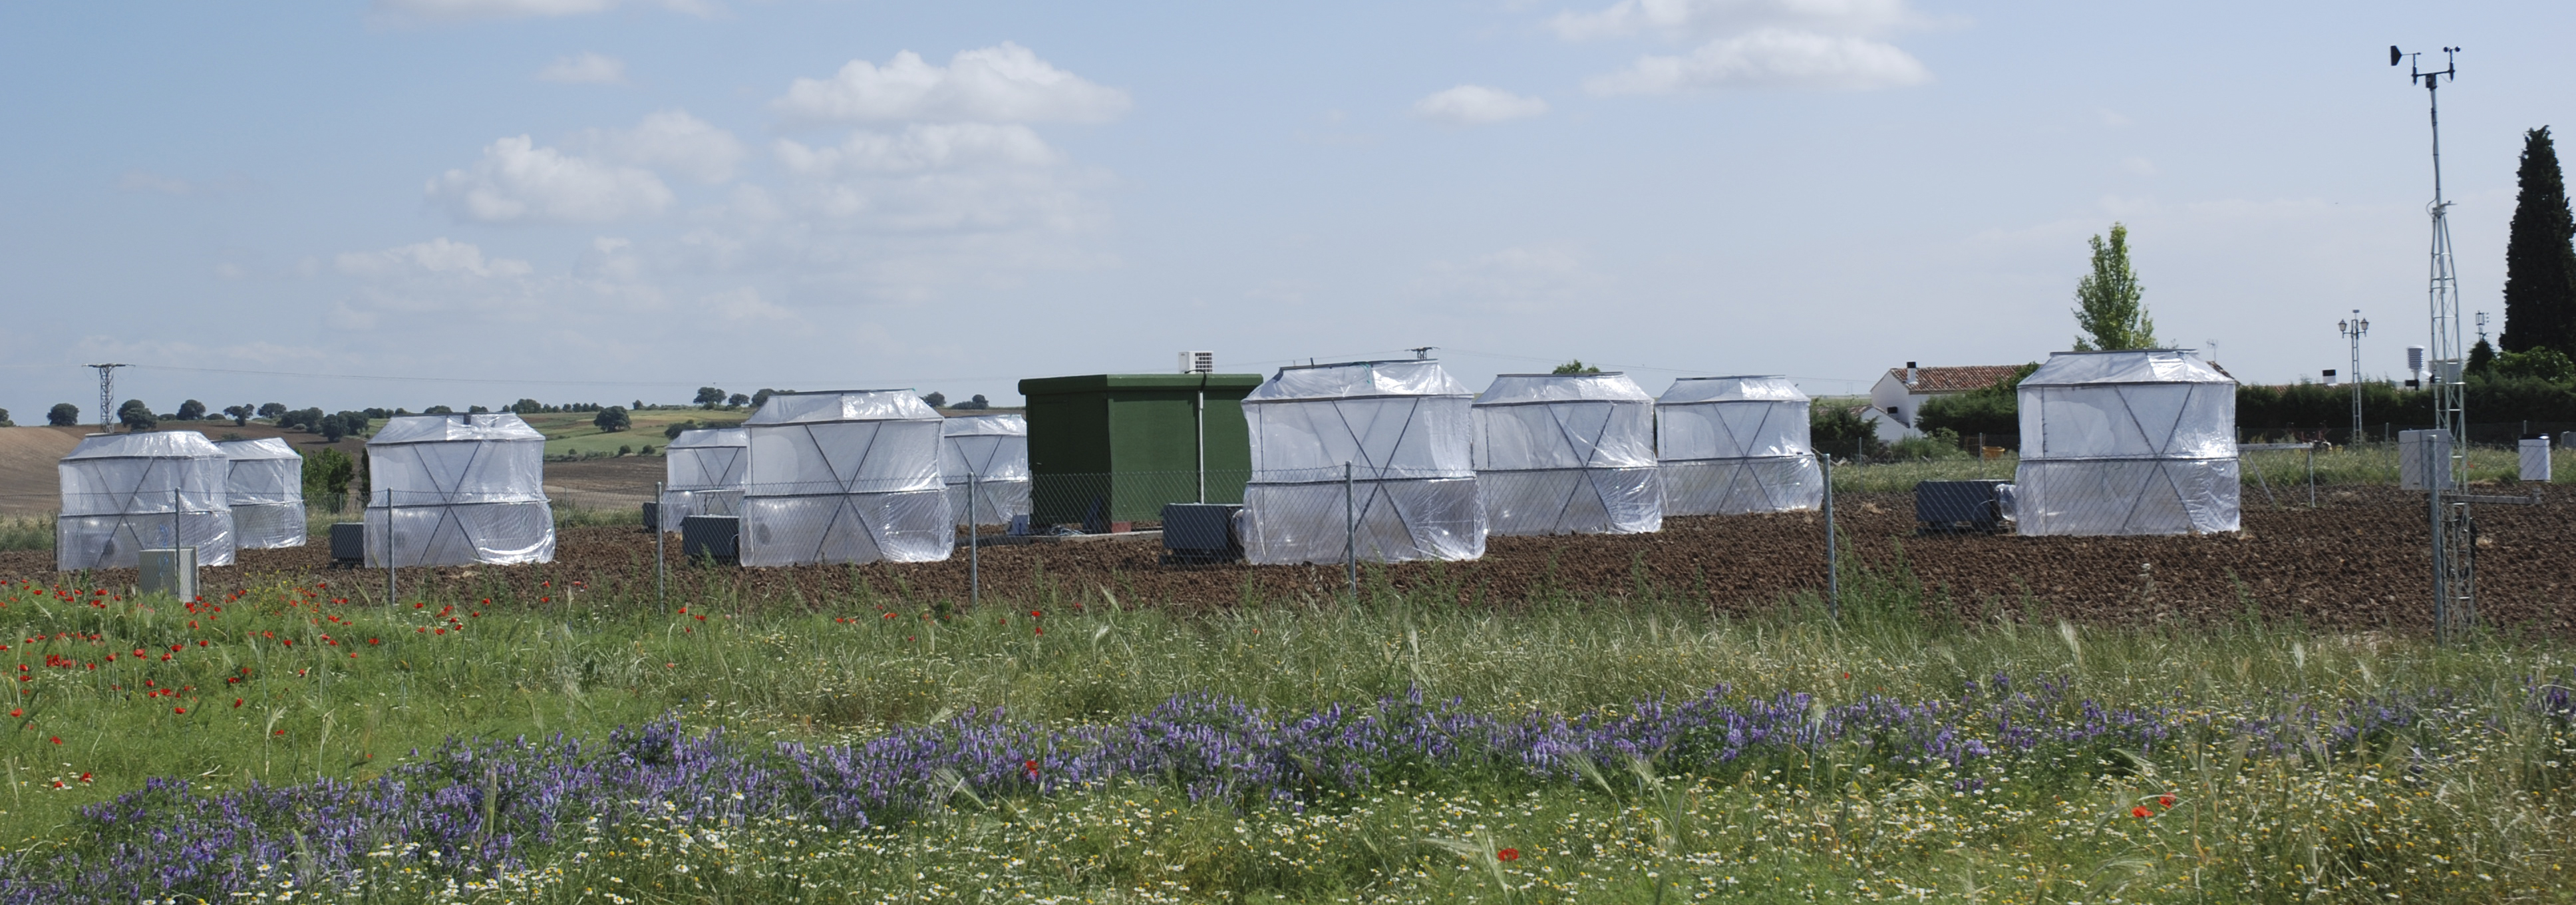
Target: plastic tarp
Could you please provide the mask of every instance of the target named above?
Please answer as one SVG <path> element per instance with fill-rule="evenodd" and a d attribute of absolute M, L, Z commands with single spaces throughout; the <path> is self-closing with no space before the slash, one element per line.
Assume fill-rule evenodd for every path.
<path fill-rule="evenodd" d="M 1014 414 L 950 416 L 943 425 L 941 469 L 958 523 L 1007 524 L 1016 516 L 1030 515 L 1032 479 L 1028 449 L 1028 429 L 1024 416 Z M 968 485 L 972 474 L 975 496 L 970 505 Z"/>
<path fill-rule="evenodd" d="M 95 435 L 84 438 L 58 465 L 62 509 L 57 521 L 56 568 L 65 571 L 102 568 L 134 568 L 140 550 L 194 545 L 200 566 L 224 566 L 234 562 L 235 532 L 228 490 L 230 458 L 201 432 L 177 431 Z"/>
<path fill-rule="evenodd" d="M 1472 394 L 1430 359 L 1352 363 L 1282 369 L 1244 400 L 1253 470 L 1238 523 L 1247 561 L 1255 564 L 1340 563 L 1348 550 L 1359 559 L 1375 562 L 1475 559 L 1483 554 L 1487 527 L 1472 465 Z"/>
<path fill-rule="evenodd" d="M 2035 535 L 2155 535 L 2233 531 L 2239 528 L 2239 476 L 2235 434 L 2235 381 L 2181 349 L 2056 354 L 2019 384 L 2022 454 L 2016 477 L 2017 531 Z"/>
<path fill-rule="evenodd" d="M 551 562 L 555 546 L 554 522 L 542 484 L 544 437 L 512 413 L 407 416 L 392 418 L 367 444 L 371 482 L 365 519 L 367 565 L 436 566 Z"/>
<path fill-rule="evenodd" d="M 1474 460 L 1479 494 L 1493 535 L 1653 532 L 1661 528 L 1663 508 L 1654 447 L 1653 398 L 1622 373 L 1500 375 L 1473 404 Z"/>
<path fill-rule="evenodd" d="M 1666 515 L 1721 515 L 1808 510 L 1820 508 L 1824 491 L 1822 472 L 1810 444 L 1810 400 L 1789 378 L 1780 376 L 1725 376 L 1677 379 L 1657 401 L 1659 454 Z"/>
<path fill-rule="evenodd" d="M 228 501 L 233 511 L 237 549 L 267 549 L 304 546 L 306 542 L 306 512 L 302 481 L 303 458 L 282 437 L 250 440 L 221 441 L 216 444 L 229 458 Z"/>
<path fill-rule="evenodd" d="M 691 515 L 739 516 L 748 470 L 748 432 L 741 428 L 713 428 L 682 431 L 664 450 L 666 478 L 658 510 L 661 531 L 680 531 L 682 520 Z"/>
<path fill-rule="evenodd" d="M 749 471 L 742 508 L 739 560 L 744 566 L 780 566 L 815 563 L 920 562 L 948 559 L 955 544 L 955 524 L 940 467 L 944 419 L 909 391 L 890 390 L 775 394 L 745 424 L 749 442 Z"/>

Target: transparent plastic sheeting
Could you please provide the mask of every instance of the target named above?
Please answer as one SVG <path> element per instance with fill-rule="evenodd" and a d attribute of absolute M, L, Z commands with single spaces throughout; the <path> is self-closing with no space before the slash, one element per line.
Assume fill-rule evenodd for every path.
<path fill-rule="evenodd" d="M 940 465 L 944 419 L 907 390 L 774 394 L 745 424 L 749 439 L 749 472 L 742 508 L 739 560 L 744 566 L 780 566 L 815 563 L 916 562 L 946 560 L 955 544 L 954 520 Z"/>
<path fill-rule="evenodd" d="M 1472 395 L 1432 360 L 1401 360 L 1282 369 L 1244 400 L 1253 473 L 1238 520 L 1247 561 L 1257 565 L 1342 562 L 1347 550 L 1366 561 L 1463 560 L 1481 557 L 1487 531 L 1471 459 Z M 1358 523 L 1355 537 L 1346 526 L 1355 513 Z"/>
<path fill-rule="evenodd" d="M 1810 444 L 1810 400 L 1789 378 L 1778 376 L 1731 376 L 1678 379 L 1656 402 L 1664 513 L 1668 515 L 1721 515 L 1808 510 L 1820 508 L 1824 491 L 1823 475 Z"/>
<path fill-rule="evenodd" d="M 661 531 L 680 531 L 682 520 L 691 515 L 739 516 L 748 470 L 748 434 L 743 428 L 713 428 L 682 431 L 664 450 L 666 469 L 665 489 L 658 508 Z"/>
<path fill-rule="evenodd" d="M 2019 385 L 2022 453 L 2015 479 L 2017 532 L 2031 535 L 2154 535 L 2232 531 L 2239 529 L 2239 476 L 2235 436 L 2235 382 L 2185 350 L 2141 350 L 2112 352 L 2057 353 Z"/>
<path fill-rule="evenodd" d="M 57 569 L 135 568 L 141 549 L 195 546 L 200 566 L 230 565 L 234 560 L 235 532 L 228 490 L 230 458 L 201 432 L 171 431 L 87 436 L 58 465 L 63 507 L 57 521 Z"/>
<path fill-rule="evenodd" d="M 303 546 L 306 542 L 306 512 L 302 482 L 303 458 L 282 437 L 250 440 L 221 441 L 216 444 L 229 458 L 228 500 L 233 512 L 237 549 L 267 549 Z"/>
<path fill-rule="evenodd" d="M 1582 533 L 1640 533 L 1660 530 L 1663 510 L 1653 439 L 1653 399 L 1622 373 L 1500 375 L 1472 404 L 1476 485 L 1493 535 L 1548 535 Z"/>
<path fill-rule="evenodd" d="M 1032 474 L 1029 463 L 1027 423 L 1021 414 L 953 416 L 944 421 L 941 469 L 959 526 L 971 520 L 983 524 L 1008 524 L 1014 516 L 1030 515 Z M 968 500 L 969 474 L 974 478 L 975 500 Z"/>
<path fill-rule="evenodd" d="M 436 566 L 551 562 L 555 546 L 554 524 L 542 486 L 543 436 L 512 413 L 393 417 L 367 444 L 371 484 L 365 517 L 367 565 Z"/>

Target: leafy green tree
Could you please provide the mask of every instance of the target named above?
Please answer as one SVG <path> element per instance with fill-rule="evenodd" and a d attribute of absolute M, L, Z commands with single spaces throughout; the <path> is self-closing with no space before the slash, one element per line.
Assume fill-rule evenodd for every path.
<path fill-rule="evenodd" d="M 372 417 L 366 412 L 345 410 L 337 413 L 337 417 L 341 419 L 348 434 L 355 435 L 365 433 L 371 425 Z"/>
<path fill-rule="evenodd" d="M 352 457 L 334 448 L 323 448 L 305 457 L 302 469 L 303 488 L 308 499 L 334 504 L 347 491 L 358 467 Z"/>
<path fill-rule="evenodd" d="M 195 399 L 184 400 L 175 413 L 177 420 L 186 420 L 191 421 L 204 419 L 207 411 L 205 404 Z"/>
<path fill-rule="evenodd" d="M 157 425 L 157 419 L 149 407 L 139 400 L 129 399 L 120 405 L 117 411 L 118 421 L 132 431 L 150 431 Z"/>
<path fill-rule="evenodd" d="M 254 407 L 247 405 L 229 406 L 222 410 L 223 414 L 233 419 L 236 426 L 242 426 L 246 424 L 247 420 L 255 411 Z"/>
<path fill-rule="evenodd" d="M 921 397 L 922 401 L 934 408 L 941 408 L 947 406 L 947 400 L 943 393 L 934 391 Z"/>
<path fill-rule="evenodd" d="M 443 405 L 435 405 L 427 408 L 422 413 L 426 415 L 451 415 L 455 413 L 451 406 Z"/>
<path fill-rule="evenodd" d="M 321 435 L 327 443 L 336 443 L 349 433 L 344 421 L 338 414 L 322 416 L 314 430 Z"/>
<path fill-rule="evenodd" d="M 2468 374 L 2491 374 L 2495 363 L 2496 353 L 2494 347 L 2482 336 L 2470 350 L 2465 368 Z"/>
<path fill-rule="evenodd" d="M 675 440 L 683 433 L 689 430 L 697 429 L 699 425 L 694 420 L 671 423 L 665 427 L 664 434 L 666 440 Z"/>
<path fill-rule="evenodd" d="M 47 423 L 53 426 L 73 426 L 79 423 L 81 412 L 76 405 L 69 403 L 56 403 L 48 410 Z"/>
<path fill-rule="evenodd" d="M 2153 323 L 2141 301 L 2143 288 L 2129 259 L 2128 232 L 2124 224 L 2113 223 L 2107 243 L 2100 234 L 2090 238 L 2092 272 L 2080 280 L 2076 292 L 2077 308 L 2073 310 L 2079 327 L 2086 335 L 2075 338 L 2075 351 L 2146 349 L 2160 346 L 2154 335 Z"/>
<path fill-rule="evenodd" d="M 1830 455 L 1850 455 L 1856 453 L 1868 457 L 1881 455 L 1884 445 L 1876 434 L 1874 427 L 1851 406 L 1835 405 L 1811 406 L 1810 443 L 1815 450 Z"/>
<path fill-rule="evenodd" d="M 988 399 L 982 394 L 975 394 L 967 401 L 954 404 L 951 408 L 961 410 L 983 410 L 991 407 Z"/>
<path fill-rule="evenodd" d="M 2547 126 L 2526 132 L 2526 143 L 2518 171 L 2519 195 L 2509 226 L 2503 294 L 2505 325 L 2499 342 L 2506 353 L 2548 348 L 2576 354 L 2576 243 L 2576 218 L 2572 218 L 2562 173 Z"/>
<path fill-rule="evenodd" d="M 543 410 L 544 405 L 538 401 L 531 398 L 522 398 L 508 407 L 508 411 L 521 415 L 537 413 Z"/>
<path fill-rule="evenodd" d="M 632 423 L 625 407 L 609 406 L 599 411 L 593 419 L 594 427 L 603 432 L 618 432 L 628 430 Z"/>
<path fill-rule="evenodd" d="M 2020 429 L 2018 415 L 2018 384 L 2039 368 L 2038 363 L 2027 363 L 1990 385 L 1967 393 L 1934 397 L 1925 401 L 1917 414 L 1916 427 L 1926 433 L 1946 429 L 1958 436 L 1989 435 L 2017 435 Z"/>
<path fill-rule="evenodd" d="M 288 411 L 287 407 L 277 402 L 270 402 L 259 406 L 256 410 L 257 417 L 275 419 Z"/>
<path fill-rule="evenodd" d="M 1601 374 L 1601 367 L 1587 365 L 1578 359 L 1573 359 L 1555 367 L 1551 373 L 1559 375 Z"/>
<path fill-rule="evenodd" d="M 709 386 L 699 388 L 694 398 L 694 402 L 703 408 L 712 409 L 723 403 L 727 396 L 726 392 L 719 388 Z"/>
<path fill-rule="evenodd" d="M 2497 356 L 2494 369 L 2499 376 L 2510 378 L 2532 379 L 2553 383 L 2566 383 L 2576 378 L 2576 362 L 2555 348 L 2539 347 L 2520 351 L 2510 351 Z"/>
<path fill-rule="evenodd" d="M 4 409 L 0 409 L 0 427 L 15 427 L 14 422 L 10 420 L 8 410 Z"/>
<path fill-rule="evenodd" d="M 752 404 L 756 407 L 765 405 L 768 399 L 780 392 L 769 388 L 763 388 L 752 394 Z"/>

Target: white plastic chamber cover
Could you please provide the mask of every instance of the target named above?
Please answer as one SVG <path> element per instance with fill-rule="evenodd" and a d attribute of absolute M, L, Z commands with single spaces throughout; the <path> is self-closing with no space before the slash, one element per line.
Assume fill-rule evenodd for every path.
<path fill-rule="evenodd" d="M 228 500 L 233 512 L 237 549 L 267 549 L 303 546 L 306 542 L 306 511 L 302 480 L 304 459 L 283 438 L 219 441 L 215 445 L 229 457 Z"/>
<path fill-rule="evenodd" d="M 2057 353 L 2020 383 L 2021 460 L 2017 470 L 2017 531 L 2035 535 L 2153 535 L 2231 531 L 2239 529 L 2239 468 L 2235 439 L 2235 381 L 2205 363 L 2188 349 Z"/>
<path fill-rule="evenodd" d="M 178 430 L 86 436 L 58 465 L 62 509 L 57 521 L 57 569 L 135 568 L 140 549 L 195 546 L 199 566 L 224 566 L 234 562 L 235 536 L 228 490 L 230 458 L 201 432 Z"/>
<path fill-rule="evenodd" d="M 1640 533 L 1660 530 L 1663 512 L 1654 445 L 1654 399 L 1624 374 L 1614 373 L 1501 375 L 1473 402 L 1474 460 L 1478 490 L 1493 535 L 1548 535 L 1578 533 Z"/>
<path fill-rule="evenodd" d="M 382 568 L 389 556 L 396 566 L 441 566 L 551 562 L 555 547 L 554 523 L 542 483 L 544 437 L 513 413 L 403 416 L 392 418 L 368 442 L 370 490 L 365 519 L 366 564 Z"/>
<path fill-rule="evenodd" d="M 776 393 L 747 422 L 750 464 L 742 511 L 739 560 L 744 566 L 780 566 L 815 563 L 916 562 L 946 560 L 955 545 L 954 522 L 941 474 L 942 416 L 907 390 Z"/>
<path fill-rule="evenodd" d="M 1246 560 L 1257 565 L 1341 562 L 1348 548 L 1365 561 L 1466 560 L 1482 556 L 1487 530 L 1471 458 L 1472 394 L 1432 360 L 1397 360 L 1283 368 L 1242 402 L 1249 432 L 1252 473 L 1239 519 Z M 1346 525 L 1356 515 L 1355 535 Z"/>
<path fill-rule="evenodd" d="M 1015 414 L 953 416 L 945 419 L 941 469 L 960 526 L 971 520 L 981 524 L 1007 524 L 1015 517 L 1031 513 L 1032 474 L 1029 463 L 1027 422 L 1023 416 Z M 971 472 L 976 492 L 970 506 L 968 487 Z"/>
<path fill-rule="evenodd" d="M 684 518 L 694 515 L 739 516 L 748 469 L 748 433 L 743 427 L 695 429 L 683 431 L 665 447 L 666 480 L 658 508 L 661 531 L 679 531 Z"/>
<path fill-rule="evenodd" d="M 1810 399 L 1784 376 L 1726 376 L 1677 379 L 1657 401 L 1659 454 L 1666 515 L 1722 515 L 1810 510 L 1821 506 L 1824 489 L 1822 474 L 1810 443 Z"/>

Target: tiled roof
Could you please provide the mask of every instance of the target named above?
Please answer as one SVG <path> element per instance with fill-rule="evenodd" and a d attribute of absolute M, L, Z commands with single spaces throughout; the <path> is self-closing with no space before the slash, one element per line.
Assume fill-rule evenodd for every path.
<path fill-rule="evenodd" d="M 1908 387 L 1910 392 L 1916 394 L 1959 393 L 1986 388 L 2011 375 L 2020 365 L 1922 367 L 1916 369 L 1917 381 Z M 1902 384 L 1905 378 L 1905 368 L 1899 367 L 1889 369 L 1889 374 Z"/>

